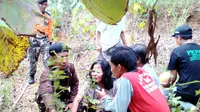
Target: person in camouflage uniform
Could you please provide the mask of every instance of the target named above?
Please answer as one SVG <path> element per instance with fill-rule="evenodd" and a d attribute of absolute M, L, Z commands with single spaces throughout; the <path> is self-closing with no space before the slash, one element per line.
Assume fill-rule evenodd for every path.
<path fill-rule="evenodd" d="M 40 53 L 43 55 L 43 63 L 45 68 L 48 67 L 46 61 L 49 56 L 49 48 L 50 44 L 52 41 L 52 33 L 53 21 L 51 16 L 45 11 L 47 7 L 47 0 L 38 0 L 39 7 L 42 13 L 45 17 L 43 21 L 44 21 L 44 24 L 35 24 L 34 26 L 34 30 L 36 34 L 36 37 L 29 37 L 30 45 L 28 52 L 28 57 L 30 65 L 29 72 L 30 79 L 29 80 L 29 84 L 33 84 L 35 81 L 34 76 L 36 72 L 38 58 Z"/>
<path fill-rule="evenodd" d="M 34 77 L 34 76 L 36 72 L 38 58 L 40 53 L 43 55 L 43 63 L 44 67 L 48 67 L 47 64 L 47 62 L 46 61 L 49 56 L 49 47 L 50 43 L 48 38 L 39 38 L 31 37 L 29 38 L 30 44 L 30 46 L 28 50 L 28 54 L 29 66 L 30 64 L 29 69 L 29 73 L 30 77 L 29 82 L 31 84 L 35 82 Z"/>

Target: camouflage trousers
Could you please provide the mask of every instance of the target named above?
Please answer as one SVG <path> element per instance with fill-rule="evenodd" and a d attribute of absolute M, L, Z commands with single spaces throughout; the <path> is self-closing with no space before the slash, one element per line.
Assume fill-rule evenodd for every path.
<path fill-rule="evenodd" d="M 29 66 L 29 73 L 30 77 L 34 77 L 34 74 L 35 76 L 37 66 L 38 58 L 40 54 L 41 53 L 43 57 L 42 60 L 43 58 L 43 63 L 44 67 L 48 67 L 47 63 L 47 59 L 49 56 L 49 50 L 50 42 L 48 38 L 45 37 L 41 38 L 31 37 L 29 38 L 30 46 L 28 50 L 28 54 Z"/>

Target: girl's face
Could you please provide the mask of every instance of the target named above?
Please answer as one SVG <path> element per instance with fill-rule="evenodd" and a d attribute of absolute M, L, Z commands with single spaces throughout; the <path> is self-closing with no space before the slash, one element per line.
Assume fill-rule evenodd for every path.
<path fill-rule="evenodd" d="M 100 64 L 95 64 L 92 70 L 91 77 L 92 75 L 92 79 L 93 78 L 98 82 L 96 83 L 100 83 L 102 80 L 103 72 Z"/>

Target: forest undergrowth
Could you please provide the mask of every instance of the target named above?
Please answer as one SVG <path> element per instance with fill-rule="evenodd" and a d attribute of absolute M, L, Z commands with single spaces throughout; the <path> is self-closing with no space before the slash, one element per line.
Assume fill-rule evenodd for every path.
<path fill-rule="evenodd" d="M 79 94 L 82 94 L 87 86 L 86 77 L 85 77 L 87 73 L 92 62 L 96 60 L 99 52 L 95 50 L 95 37 L 96 19 L 90 15 L 88 16 L 87 10 L 82 12 L 75 12 L 71 13 L 75 16 L 66 16 L 64 21 L 65 27 L 59 30 L 59 37 L 61 37 L 56 40 L 66 43 L 72 50 L 70 52 L 70 61 L 75 64 L 76 71 L 80 80 Z M 157 63 L 155 66 L 153 58 L 150 60 L 150 64 L 156 71 L 158 75 L 166 71 L 166 69 L 172 49 L 176 47 L 175 41 L 171 37 L 171 36 L 176 25 L 174 24 L 179 20 L 174 20 L 172 16 L 179 16 L 179 14 L 171 15 L 166 15 L 171 13 L 165 10 L 161 12 L 159 18 L 158 16 L 157 26 L 155 34 L 156 39 L 160 34 L 160 40 L 157 47 L 158 53 Z M 5 78 L 4 75 L 0 75 L 0 112 L 8 112 L 11 107 L 23 90 L 23 89 L 28 82 L 28 60 L 27 58 L 23 61 L 22 61 L 18 69 L 9 78 Z M 137 26 L 146 18 L 139 18 L 139 15 L 135 15 L 129 12 L 128 12 L 127 16 L 126 29 L 125 35 L 128 42 L 129 46 L 136 43 L 143 43 L 147 45 L 149 40 L 149 37 L 147 33 L 147 29 L 145 27 L 141 29 Z M 37 69 L 36 78 L 36 83 L 32 85 L 29 85 L 24 94 L 20 100 L 17 104 L 14 112 L 37 112 L 38 110 L 37 105 L 35 101 L 35 94 L 37 91 L 39 78 L 43 69 L 42 61 L 40 56 Z M 200 11 L 192 9 L 187 12 L 185 16 L 185 20 L 193 29 L 193 38 L 194 42 L 200 44 L 200 37 L 199 39 L 200 31 Z M 76 27 L 76 21 L 79 21 L 77 28 Z M 85 27 L 89 25 L 91 27 Z"/>

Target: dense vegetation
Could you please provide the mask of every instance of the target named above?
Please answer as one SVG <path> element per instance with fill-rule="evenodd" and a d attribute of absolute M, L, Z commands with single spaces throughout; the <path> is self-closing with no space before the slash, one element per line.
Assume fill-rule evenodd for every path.
<path fill-rule="evenodd" d="M 87 70 L 82 70 L 81 65 L 86 60 L 81 60 L 80 57 L 86 55 L 91 55 L 96 49 L 94 41 L 95 36 L 96 24 L 96 17 L 91 14 L 86 7 L 82 4 L 80 0 L 50 0 L 49 5 L 48 11 L 50 12 L 53 17 L 54 21 L 54 39 L 60 41 L 64 41 L 68 43 L 76 41 L 75 44 L 82 43 L 79 45 L 71 45 L 70 47 L 74 48 L 69 58 L 76 63 L 79 69 L 80 77 L 84 80 L 84 76 Z M 142 38 L 148 40 L 149 37 L 146 38 L 140 37 L 139 33 L 146 32 L 148 11 L 156 2 L 155 9 L 157 15 L 159 24 L 157 24 L 157 28 L 159 29 L 161 25 L 167 20 L 170 21 L 170 32 L 172 32 L 176 26 L 188 22 L 188 19 L 200 4 L 199 0 L 139 0 L 129 0 L 129 6 L 128 10 L 126 14 L 127 18 L 127 39 L 130 44 L 143 41 L 137 38 Z M 12 106 L 13 102 L 12 96 L 13 84 L 12 75 L 11 78 L 5 79 L 0 79 L 0 110 L 6 111 Z M 166 59 L 163 52 L 161 54 L 160 59 L 158 59 L 158 64 L 157 68 L 159 73 L 165 71 L 166 65 Z M 6 52 L 5 51 L 5 48 L 8 48 L 6 41 L 2 41 L 1 37 L 0 42 L 3 42 L 0 47 L 0 49 L 4 49 L 4 50 L 0 50 L 0 63 L 3 58 L 2 51 Z M 177 105 L 177 99 L 170 99 L 170 103 L 175 106 L 174 111 L 178 112 L 179 107 Z M 90 56 L 90 58 L 87 58 L 88 63 L 87 66 L 93 61 L 95 57 Z M 11 46 L 11 51 L 11 56 L 14 50 L 21 51 L 21 50 L 15 48 L 15 46 Z M 0 24 L 0 28 L 5 25 L 9 30 L 9 28 L 5 23 L 1 21 Z M 7 64 L 13 64 L 8 61 L 7 60 L 6 64 L 0 64 L 0 68 L 3 67 Z M 28 45 L 26 43 L 20 48 L 26 49 Z M 168 46 L 163 44 L 163 46 L 167 46 L 166 49 L 172 49 L 172 46 Z M 18 61 L 13 63 L 19 64 L 22 61 Z M 26 74 L 22 72 L 22 74 L 15 75 L 19 77 L 21 76 L 19 75 Z M 23 60 L 21 58 L 24 58 L 24 56 L 21 56 L 19 60 Z M 21 41 L 16 38 L 17 42 Z M 149 42 L 145 41 L 145 45 Z M 9 75 L 10 72 L 5 72 Z M 9 33 L 12 36 L 7 36 L 9 37 L 14 36 Z M 23 41 L 27 41 L 25 38 Z M 169 54 L 167 51 L 167 57 Z M 161 62 L 160 60 L 165 60 Z M 18 73 L 13 73 L 14 75 Z M 7 58 L 11 59 L 11 57 Z M 8 69 L 10 66 L 8 65 Z M 134 34 L 137 33 L 138 35 Z M 5 39 L 8 40 L 9 38 Z M 17 65 L 16 64 L 15 69 Z M 0 70 L 5 71 L 1 69 Z"/>

